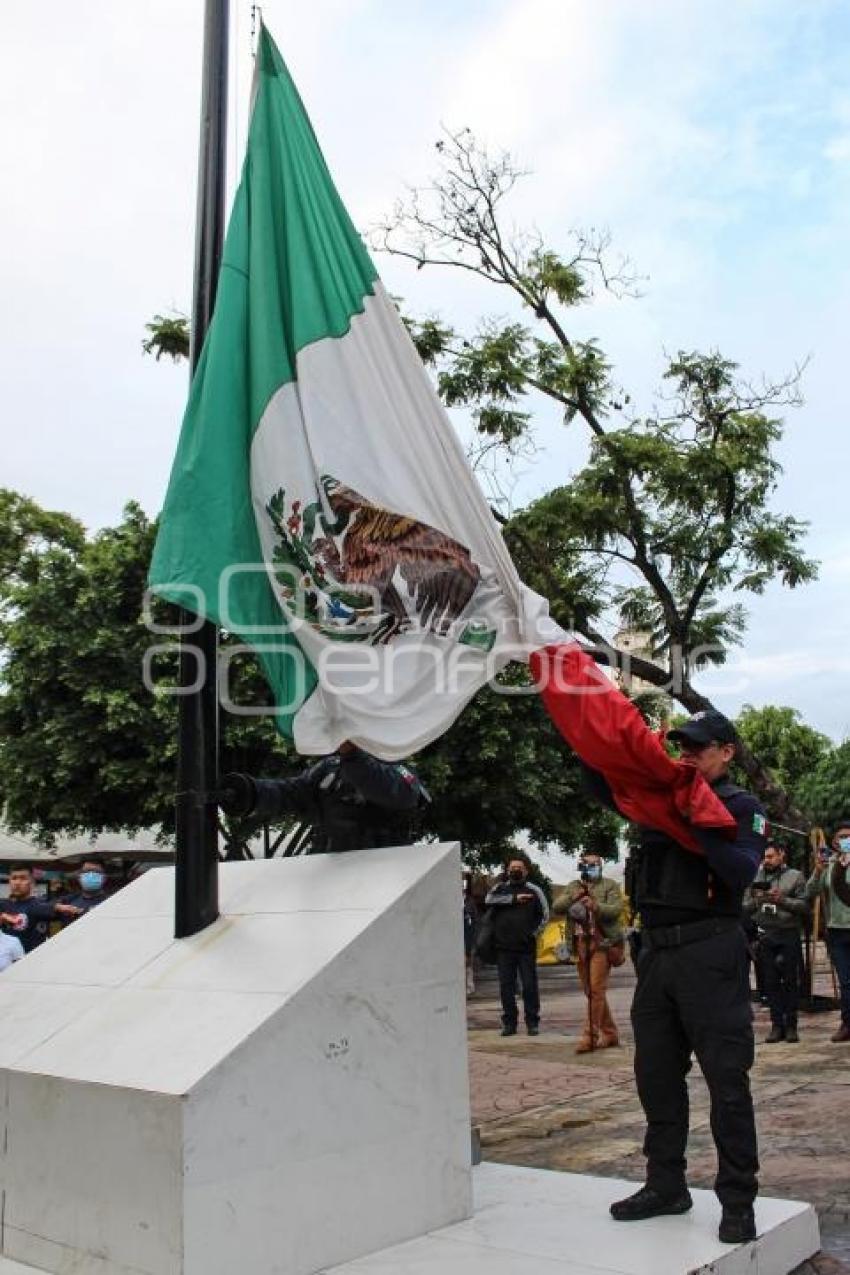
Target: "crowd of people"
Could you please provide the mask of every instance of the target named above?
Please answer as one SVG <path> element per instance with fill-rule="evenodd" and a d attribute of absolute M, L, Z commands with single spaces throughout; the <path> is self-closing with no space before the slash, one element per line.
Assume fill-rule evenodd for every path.
<path fill-rule="evenodd" d="M 69 924 L 104 901 L 107 896 L 107 875 L 100 859 L 93 858 L 83 861 L 78 871 L 70 876 L 74 886 L 69 892 L 56 898 L 42 896 L 37 893 L 35 873 L 31 865 L 24 863 L 11 864 L 8 870 L 8 897 L 0 899 L 0 970 L 5 969 L 44 943 L 54 931 Z"/>

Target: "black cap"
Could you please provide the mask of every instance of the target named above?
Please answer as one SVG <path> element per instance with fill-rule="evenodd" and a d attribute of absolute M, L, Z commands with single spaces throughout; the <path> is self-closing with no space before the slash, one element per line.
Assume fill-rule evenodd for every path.
<path fill-rule="evenodd" d="M 731 744 L 737 744 L 737 736 L 732 722 L 720 712 L 712 709 L 699 712 L 682 725 L 669 732 L 667 737 L 671 742 L 681 741 L 700 744 L 709 744 L 713 742 Z"/>

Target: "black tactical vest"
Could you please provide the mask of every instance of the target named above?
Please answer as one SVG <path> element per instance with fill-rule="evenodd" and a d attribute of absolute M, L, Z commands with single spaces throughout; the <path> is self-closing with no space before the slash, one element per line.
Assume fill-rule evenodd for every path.
<path fill-rule="evenodd" d="M 711 870 L 705 857 L 686 850 L 665 833 L 652 829 L 640 827 L 638 846 L 632 850 L 628 867 L 627 887 L 634 911 L 639 912 L 661 908 L 710 916 L 737 916 L 741 914 L 742 892 L 735 891 Z M 728 798 L 745 791 L 728 780 L 722 779 L 712 786 L 716 795 L 728 806 Z"/>

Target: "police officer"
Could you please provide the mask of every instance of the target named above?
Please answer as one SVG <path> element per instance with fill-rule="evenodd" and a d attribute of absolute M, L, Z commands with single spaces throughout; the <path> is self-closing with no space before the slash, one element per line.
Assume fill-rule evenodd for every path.
<path fill-rule="evenodd" d="M 296 777 L 280 780 L 261 779 L 239 774 L 227 775 L 222 779 L 219 803 L 226 814 L 269 823 L 293 814 L 309 827 L 306 853 L 335 853 L 366 848 L 408 844 L 413 838 L 414 816 L 431 802 L 427 792 L 415 774 L 403 764 L 384 762 L 346 741 L 336 753 L 320 760 Z"/>
<path fill-rule="evenodd" d="M 753 1204 L 757 1191 L 758 1156 L 749 1075 L 754 1053 L 745 938 L 740 924 L 743 893 L 757 872 L 766 843 L 766 819 L 759 800 L 730 781 L 726 775 L 736 753 L 736 734 L 730 721 L 716 710 L 699 712 L 667 737 L 681 748 L 682 757 L 702 775 L 738 823 L 735 834 L 692 828 L 703 854 L 688 851 L 665 833 L 643 826 L 631 861 L 627 890 L 642 920 L 642 941 L 632 1013 L 638 1093 L 647 1121 L 644 1150 L 647 1160 L 647 1183 L 637 1193 L 610 1206 L 615 1220 L 631 1221 L 688 1211 L 693 1205 L 685 1179 L 688 1126 L 687 1074 L 695 1053 L 710 1091 L 712 1131 L 719 1157 L 715 1188 L 722 1206 L 720 1240 L 740 1244 L 756 1237 Z M 593 792 L 604 800 L 604 780 L 591 772 Z"/>

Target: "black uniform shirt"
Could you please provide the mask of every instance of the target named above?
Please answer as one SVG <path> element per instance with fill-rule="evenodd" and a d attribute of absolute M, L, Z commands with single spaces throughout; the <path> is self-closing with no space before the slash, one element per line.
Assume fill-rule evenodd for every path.
<path fill-rule="evenodd" d="M 633 909 L 639 912 L 643 927 L 683 924 L 712 915 L 740 916 L 744 891 L 756 874 L 767 844 L 767 823 L 763 807 L 755 796 L 722 776 L 711 784 L 713 790 L 736 820 L 737 828 L 733 837 L 719 830 L 692 827 L 692 831 L 706 857 L 696 856 L 677 843 L 665 832 L 640 826 L 639 847 L 632 853 L 630 870 L 627 875 L 628 889 Z M 603 775 L 583 765 L 586 785 L 595 798 L 620 814 Z"/>
<path fill-rule="evenodd" d="M 28 923 L 24 930 L 10 930 L 20 940 L 25 952 L 28 953 L 41 944 L 49 937 L 49 923 L 57 917 L 53 905 L 45 900 L 30 896 L 26 899 L 0 899 L 0 912 L 26 916 Z"/>

